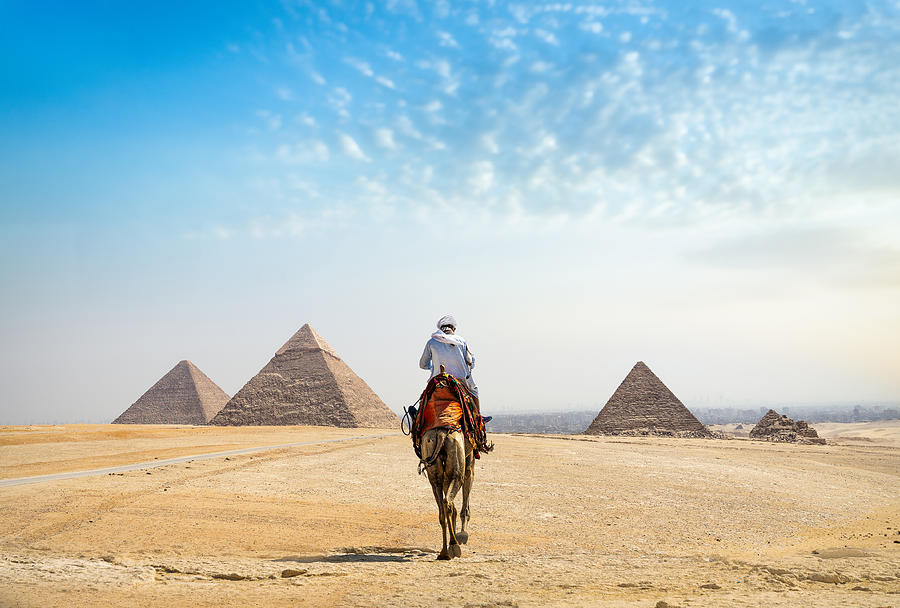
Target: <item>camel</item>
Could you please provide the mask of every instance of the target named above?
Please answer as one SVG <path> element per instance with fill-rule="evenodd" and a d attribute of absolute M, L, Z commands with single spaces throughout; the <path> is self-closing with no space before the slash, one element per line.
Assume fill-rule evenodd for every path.
<path fill-rule="evenodd" d="M 422 460 L 435 497 L 439 512 L 439 522 L 442 528 L 443 544 L 437 560 L 446 560 L 461 556 L 460 544 L 466 544 L 468 537 L 466 526 L 470 516 L 469 509 L 469 496 L 474 478 L 474 465 L 473 448 L 461 432 L 446 428 L 435 428 L 428 431 L 423 435 L 421 445 Z M 461 509 L 458 514 L 454 503 L 455 497 L 461 488 L 463 492 Z M 462 528 L 456 532 L 457 515 Z M 448 534 L 450 542 L 448 547 Z"/>

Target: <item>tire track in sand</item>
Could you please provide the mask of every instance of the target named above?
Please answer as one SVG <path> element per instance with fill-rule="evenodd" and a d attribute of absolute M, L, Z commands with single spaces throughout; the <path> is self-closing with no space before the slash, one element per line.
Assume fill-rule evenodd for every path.
<path fill-rule="evenodd" d="M 193 460 L 202 460 L 228 456 L 248 454 L 262 451 L 359 440 L 370 439 L 378 439 L 396 435 L 399 433 L 386 433 L 388 434 L 361 436 L 315 441 L 300 442 L 268 446 L 263 446 L 226 451 L 193 455 L 103 468 L 27 477 L 4 479 L 0 480 L 0 488 L 91 476 L 125 472 L 187 462 Z"/>
<path fill-rule="evenodd" d="M 87 506 L 69 514 L 66 518 L 28 530 L 23 530 L 19 540 L 28 544 L 49 540 L 61 533 L 84 527 L 88 520 L 98 521 L 105 513 L 134 503 L 144 496 L 158 492 L 164 487 L 175 487 L 201 479 L 256 466 L 262 463 L 292 458 L 296 458 L 299 454 L 283 451 L 299 447 L 326 446 L 324 450 L 315 452 L 313 456 L 341 449 L 348 449 L 357 445 L 333 445 L 352 441 L 367 442 L 398 435 L 397 432 L 379 435 L 363 436 L 258 447 L 157 461 L 124 465 L 125 472 L 199 460 L 205 460 L 219 457 L 277 450 L 283 453 L 266 454 L 259 458 L 241 462 L 223 463 L 217 469 L 193 473 L 175 472 L 180 474 L 177 478 L 160 481 L 153 480 L 140 489 L 107 497 L 97 504 Z M 77 473 L 94 474 L 106 474 L 119 472 L 124 467 L 114 467 L 110 469 L 101 469 L 63 474 L 78 477 L 86 476 Z"/>

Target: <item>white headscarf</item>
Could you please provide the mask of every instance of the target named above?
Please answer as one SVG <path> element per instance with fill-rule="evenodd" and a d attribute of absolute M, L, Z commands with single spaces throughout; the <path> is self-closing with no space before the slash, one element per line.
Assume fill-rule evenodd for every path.
<path fill-rule="evenodd" d="M 431 337 L 436 340 L 448 344 L 459 346 L 465 349 L 466 345 L 465 340 L 460 336 L 452 334 L 446 334 L 442 331 L 439 330 L 434 332 Z"/>
<path fill-rule="evenodd" d="M 455 329 L 457 325 L 455 318 L 451 315 L 445 315 L 439 319 L 437 323 L 438 331 L 434 332 L 431 337 L 436 340 L 443 343 L 459 346 L 465 348 L 466 346 L 465 340 L 461 337 L 453 334 L 447 334 L 443 332 L 441 328 L 448 325 L 452 326 Z"/>
<path fill-rule="evenodd" d="M 455 319 L 452 315 L 445 315 L 439 319 L 437 323 L 437 327 L 439 330 L 448 325 L 452 326 L 455 330 L 457 326 L 457 323 Z"/>

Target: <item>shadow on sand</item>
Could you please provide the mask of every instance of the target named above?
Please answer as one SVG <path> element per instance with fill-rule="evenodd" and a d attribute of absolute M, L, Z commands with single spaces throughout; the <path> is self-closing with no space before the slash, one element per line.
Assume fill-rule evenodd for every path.
<path fill-rule="evenodd" d="M 304 555 L 286 556 L 272 561 L 278 562 L 309 563 L 323 563 L 410 562 L 436 552 L 432 550 L 414 547 L 352 547 L 348 548 L 341 548 L 338 553 L 326 555 Z"/>

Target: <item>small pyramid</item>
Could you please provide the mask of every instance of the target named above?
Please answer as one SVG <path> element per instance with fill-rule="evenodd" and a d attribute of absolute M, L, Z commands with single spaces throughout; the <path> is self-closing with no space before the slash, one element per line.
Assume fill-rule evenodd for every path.
<path fill-rule="evenodd" d="M 366 383 L 353 372 L 330 345 L 306 323 L 280 348 L 266 366 L 247 382 L 209 423 L 216 425 L 303 425 L 388 428 L 397 426 L 399 420 Z"/>
<path fill-rule="evenodd" d="M 779 415 L 775 410 L 769 409 L 749 433 L 749 438 L 754 439 L 778 442 L 825 444 L 825 439 L 819 438 L 816 431 L 803 420 L 794 421 L 786 415 Z"/>
<path fill-rule="evenodd" d="M 117 418 L 112 423 L 117 424 L 183 424 L 200 425 L 208 423 L 229 400 L 229 396 L 190 361 L 182 360 L 177 364 Z"/>
<path fill-rule="evenodd" d="M 713 436 L 708 430 L 643 362 L 637 362 L 585 432 L 586 434 L 609 435 L 657 435 L 707 437 Z"/>

